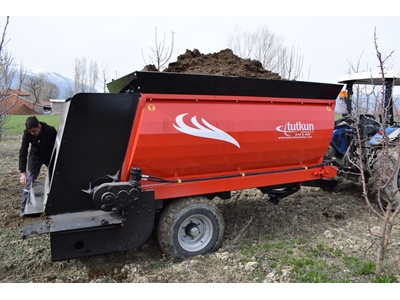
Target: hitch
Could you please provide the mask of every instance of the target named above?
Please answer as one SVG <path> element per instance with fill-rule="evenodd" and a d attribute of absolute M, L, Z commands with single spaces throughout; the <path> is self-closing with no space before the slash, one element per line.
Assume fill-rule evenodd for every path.
<path fill-rule="evenodd" d="M 258 188 L 261 192 L 268 195 L 269 197 L 269 201 L 276 205 L 279 204 L 280 200 L 295 193 L 300 190 L 301 185 L 299 184 L 291 184 L 291 185 L 280 187 L 262 187 Z"/>
<path fill-rule="evenodd" d="M 325 178 L 329 177 L 330 171 L 330 169 L 328 169 L 322 168 L 324 169 L 317 170 L 313 172 L 313 176 L 324 178 Z"/>

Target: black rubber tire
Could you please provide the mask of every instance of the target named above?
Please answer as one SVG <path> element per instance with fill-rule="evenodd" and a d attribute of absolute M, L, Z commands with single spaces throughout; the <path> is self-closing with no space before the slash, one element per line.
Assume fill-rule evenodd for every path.
<path fill-rule="evenodd" d="M 165 254 L 173 256 L 182 259 L 198 255 L 202 255 L 213 252 L 219 248 L 223 239 L 224 223 L 223 219 L 218 209 L 209 199 L 202 197 L 190 197 L 176 200 L 169 205 L 162 213 L 158 227 L 157 234 L 158 242 L 161 249 Z M 188 234 L 188 229 L 193 236 Z"/>
<path fill-rule="evenodd" d="M 374 190 L 377 192 L 377 187 L 381 186 L 385 183 L 390 179 L 389 185 L 388 183 L 385 188 L 380 191 L 382 203 L 385 207 L 385 203 L 392 202 L 392 210 L 395 210 L 400 203 L 400 193 L 399 189 L 400 185 L 400 164 L 396 167 L 398 157 L 398 153 L 399 149 L 397 146 L 390 146 L 389 149 L 389 161 L 386 166 L 383 164 L 384 160 L 382 149 L 377 151 L 375 160 L 373 164 L 372 177 Z"/>

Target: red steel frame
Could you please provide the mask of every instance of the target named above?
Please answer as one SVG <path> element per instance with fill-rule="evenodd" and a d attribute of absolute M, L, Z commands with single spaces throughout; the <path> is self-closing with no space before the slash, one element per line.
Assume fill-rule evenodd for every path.
<path fill-rule="evenodd" d="M 199 95 L 142 94 L 139 103 L 121 175 L 121 181 L 128 181 L 130 167 L 141 167 L 143 174 L 161 177 L 169 181 L 168 183 L 156 183 L 142 180 L 142 189 L 154 189 L 157 200 L 266 186 L 271 186 L 290 183 L 337 177 L 337 170 L 333 165 L 312 167 L 321 164 L 333 132 L 335 100 L 257 97 Z M 191 136 L 180 132 L 173 127 L 176 115 L 188 112 L 187 121 L 193 116 L 197 116 L 200 123 L 202 118 L 228 133 L 240 143 L 240 147 L 224 142 Z M 294 134 L 286 140 L 283 133 L 276 130 L 277 125 L 283 125 L 286 121 L 293 123 L 300 122 L 315 126 L 308 137 L 294 138 Z M 211 179 L 196 181 L 192 180 L 210 178 Z"/>

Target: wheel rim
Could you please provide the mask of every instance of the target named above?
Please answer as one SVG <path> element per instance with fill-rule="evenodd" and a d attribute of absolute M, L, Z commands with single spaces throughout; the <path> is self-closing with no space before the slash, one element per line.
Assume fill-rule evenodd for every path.
<path fill-rule="evenodd" d="M 180 227 L 178 234 L 178 240 L 179 244 L 184 250 L 192 252 L 198 251 L 202 249 L 207 246 L 211 239 L 213 234 L 213 226 L 211 220 L 207 217 L 201 214 L 197 214 L 189 217 L 185 219 Z"/>

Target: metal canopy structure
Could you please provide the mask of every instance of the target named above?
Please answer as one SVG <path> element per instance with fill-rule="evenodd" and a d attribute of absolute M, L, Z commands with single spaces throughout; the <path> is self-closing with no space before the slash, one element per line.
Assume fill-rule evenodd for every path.
<path fill-rule="evenodd" d="M 346 84 L 350 82 L 354 84 L 380 85 L 382 85 L 382 73 L 378 71 L 373 71 L 375 72 L 363 72 L 343 75 L 338 78 L 338 83 L 342 83 Z M 386 80 L 393 80 L 393 85 L 397 86 L 400 85 L 400 70 L 391 70 L 386 72 L 385 77 Z"/>
<path fill-rule="evenodd" d="M 394 124 L 393 105 L 393 99 L 392 95 L 394 86 L 400 86 L 400 70 L 390 70 L 385 73 L 383 78 L 381 71 L 367 72 L 363 72 L 351 74 L 347 74 L 339 77 L 338 82 L 346 84 L 347 94 L 347 99 L 345 99 L 346 104 L 347 108 L 347 112 L 351 115 L 352 109 L 352 105 L 353 85 L 356 84 L 372 85 L 379 86 L 383 86 L 385 93 L 385 101 L 384 106 L 387 111 L 389 119 L 387 124 L 391 125 Z"/>

